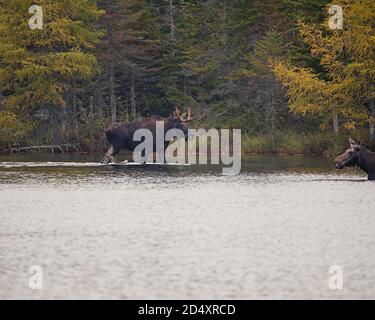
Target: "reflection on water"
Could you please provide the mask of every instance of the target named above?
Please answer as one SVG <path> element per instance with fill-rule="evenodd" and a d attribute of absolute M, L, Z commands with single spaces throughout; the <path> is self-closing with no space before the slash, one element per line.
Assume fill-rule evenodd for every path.
<path fill-rule="evenodd" d="M 202 298 L 329 298 L 375 298 L 375 212 L 374 183 L 368 182 L 361 171 L 332 171 L 330 159 L 294 157 L 251 157 L 244 159 L 241 174 L 233 177 L 223 176 L 219 166 L 102 166 L 98 164 L 101 156 L 6 156 L 0 156 L 0 298 Z M 344 271 L 344 290 L 333 291 L 328 288 L 329 270 L 330 265 L 341 265 Z M 34 291 L 28 288 L 29 275 L 28 270 L 31 265 L 40 265 L 44 273 L 44 290 Z"/>

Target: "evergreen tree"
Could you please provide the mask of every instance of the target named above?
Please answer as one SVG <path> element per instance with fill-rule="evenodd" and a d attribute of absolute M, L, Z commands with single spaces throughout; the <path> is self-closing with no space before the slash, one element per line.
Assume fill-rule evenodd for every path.
<path fill-rule="evenodd" d="M 281 34 L 275 31 L 269 31 L 264 37 L 256 42 L 253 50 L 247 57 L 250 66 L 249 71 L 245 73 L 252 81 L 254 86 L 256 83 L 258 100 L 266 117 L 264 122 L 270 124 L 270 130 L 267 130 L 271 133 L 273 150 L 275 147 L 275 134 L 277 123 L 276 119 L 286 112 L 282 109 L 285 105 L 283 98 L 283 91 L 274 76 L 271 65 L 273 61 L 286 61 L 288 58 L 288 44 L 284 42 L 284 40 Z"/>
<path fill-rule="evenodd" d="M 118 120 L 117 113 L 119 112 L 123 120 L 136 119 L 139 115 L 148 113 L 147 96 L 152 96 L 160 67 L 161 55 L 159 33 L 159 19 L 151 5 L 142 0 L 106 0 L 99 3 L 100 7 L 107 11 L 100 21 L 101 26 L 107 31 L 99 50 L 100 61 L 106 73 L 100 77 L 106 81 L 101 81 L 101 89 L 108 92 L 112 124 Z M 118 103 L 123 107 L 118 110 Z"/>

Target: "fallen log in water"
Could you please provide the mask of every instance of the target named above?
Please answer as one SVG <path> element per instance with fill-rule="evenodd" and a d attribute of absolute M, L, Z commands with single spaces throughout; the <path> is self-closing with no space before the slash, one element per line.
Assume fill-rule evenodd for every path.
<path fill-rule="evenodd" d="M 13 147 L 8 150 L 11 154 L 14 153 L 18 153 L 35 150 L 49 150 L 53 153 L 57 151 L 62 153 L 67 152 L 74 150 L 74 151 L 78 151 L 77 147 L 73 144 L 63 144 L 59 145 L 41 145 L 37 146 L 19 147 Z"/>

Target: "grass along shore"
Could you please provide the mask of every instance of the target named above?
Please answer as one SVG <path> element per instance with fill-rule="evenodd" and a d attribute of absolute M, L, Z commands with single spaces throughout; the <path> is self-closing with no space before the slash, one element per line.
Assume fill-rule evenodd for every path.
<path fill-rule="evenodd" d="M 299 134 L 295 132 L 278 132 L 273 139 L 268 135 L 257 136 L 251 135 L 242 135 L 242 153 L 247 154 L 269 154 L 292 155 L 308 155 L 325 156 L 329 157 L 340 153 L 344 151 L 348 144 L 348 134 L 335 136 L 331 134 L 322 133 L 308 134 Z"/>

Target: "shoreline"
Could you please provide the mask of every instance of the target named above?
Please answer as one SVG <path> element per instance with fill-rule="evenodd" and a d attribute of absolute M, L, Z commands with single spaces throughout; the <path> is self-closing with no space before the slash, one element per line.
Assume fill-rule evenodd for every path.
<path fill-rule="evenodd" d="M 89 152 L 91 151 L 83 151 L 63 152 L 65 153 L 59 152 L 35 151 L 29 152 L 11 153 L 4 151 L 0 151 L 0 156 L 16 156 L 41 155 L 69 155 L 96 156 L 94 155 L 100 156 L 104 155 L 104 152 L 95 151 Z M 291 156 L 317 157 L 325 157 L 329 159 L 330 155 L 325 155 L 313 153 L 291 152 L 293 153 L 287 152 L 245 152 L 247 151 L 241 153 L 242 156 L 278 156 L 282 157 Z M 131 152 L 121 152 L 120 155 L 131 155 Z M 196 154 L 199 155 L 199 153 Z"/>
<path fill-rule="evenodd" d="M 317 133 L 301 134 L 291 131 L 281 131 L 273 137 L 268 135 L 254 135 L 242 134 L 241 143 L 241 155 L 265 155 L 288 156 L 298 156 L 321 157 L 329 158 L 337 155 L 341 153 L 346 149 L 349 136 L 362 137 L 363 145 L 368 146 L 365 135 L 352 135 L 348 133 L 335 136 L 328 133 Z M 106 145 L 103 140 L 99 147 L 90 149 L 88 145 L 80 143 L 71 143 L 39 145 L 33 145 L 29 146 L 21 145 L 17 147 L 6 148 L 0 149 L 0 155 L 33 154 L 71 154 L 94 155 L 103 155 L 107 150 Z M 124 152 L 122 149 L 121 154 L 127 154 L 131 155 L 131 152 Z M 199 150 L 197 145 L 197 154 L 199 154 Z M 209 150 L 210 143 L 207 146 Z M 375 149 L 370 147 L 369 149 Z"/>

